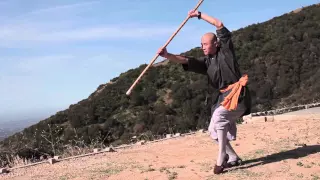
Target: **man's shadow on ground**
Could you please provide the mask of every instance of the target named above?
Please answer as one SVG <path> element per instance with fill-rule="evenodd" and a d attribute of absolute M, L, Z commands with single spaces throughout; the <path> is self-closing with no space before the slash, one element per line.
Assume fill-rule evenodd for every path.
<path fill-rule="evenodd" d="M 320 152 L 320 145 L 310 145 L 312 146 L 307 146 L 301 147 L 291 150 L 283 152 L 276 153 L 274 154 L 268 155 L 264 157 L 254 159 L 243 161 L 242 166 L 238 167 L 232 170 L 243 169 L 245 169 L 253 167 L 260 165 L 263 165 L 289 159 L 296 159 Z"/>

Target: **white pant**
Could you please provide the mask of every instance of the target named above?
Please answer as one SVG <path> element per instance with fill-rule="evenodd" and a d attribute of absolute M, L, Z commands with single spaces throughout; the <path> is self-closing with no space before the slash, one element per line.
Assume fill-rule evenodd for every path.
<path fill-rule="evenodd" d="M 239 103 L 237 109 L 233 110 L 234 111 L 229 111 L 225 108 L 223 106 L 219 106 L 214 112 L 211 118 L 211 119 L 208 130 L 212 139 L 216 140 L 218 139 L 217 132 L 218 129 L 226 129 L 227 131 L 227 138 L 229 141 L 236 140 L 237 130 L 236 122 L 241 116 L 245 111 L 246 109 L 243 103 Z"/>

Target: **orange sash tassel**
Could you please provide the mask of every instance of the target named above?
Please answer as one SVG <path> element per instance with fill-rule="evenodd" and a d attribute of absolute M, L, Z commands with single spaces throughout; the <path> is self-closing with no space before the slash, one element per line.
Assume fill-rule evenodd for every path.
<path fill-rule="evenodd" d="M 234 110 L 237 108 L 238 102 L 239 97 L 241 92 L 242 87 L 246 86 L 246 85 L 248 81 L 248 75 L 246 74 L 240 78 L 238 82 L 235 83 L 230 85 L 226 88 L 222 90 L 219 91 L 222 93 L 224 93 L 231 89 L 233 90 L 226 96 L 221 104 L 224 107 L 229 111 Z"/>

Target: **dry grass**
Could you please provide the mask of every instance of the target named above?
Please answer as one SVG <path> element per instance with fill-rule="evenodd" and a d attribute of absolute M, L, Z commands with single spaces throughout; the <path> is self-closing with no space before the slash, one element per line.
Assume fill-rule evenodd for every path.
<path fill-rule="evenodd" d="M 306 121 L 300 120 L 298 121 L 251 124 L 239 125 L 239 134 L 235 148 L 245 162 L 242 166 L 229 169 L 223 174 L 219 175 L 213 175 L 213 167 L 217 153 L 217 144 L 213 142 L 207 134 L 198 134 L 136 147 L 126 149 L 118 150 L 114 153 L 107 153 L 60 162 L 54 165 L 41 165 L 14 171 L 6 176 L 2 176 L 3 179 L 17 179 L 22 178 L 39 180 L 52 179 L 67 179 L 74 180 L 97 179 L 128 179 L 128 177 L 135 177 L 135 179 L 170 179 L 174 180 L 195 179 L 265 179 L 308 179 L 319 180 L 320 174 L 320 164 L 318 160 L 320 157 L 320 145 L 318 145 L 320 135 L 319 131 L 320 125 L 317 121 Z M 302 144 L 306 144 L 306 146 L 296 146 L 297 143 Z"/>

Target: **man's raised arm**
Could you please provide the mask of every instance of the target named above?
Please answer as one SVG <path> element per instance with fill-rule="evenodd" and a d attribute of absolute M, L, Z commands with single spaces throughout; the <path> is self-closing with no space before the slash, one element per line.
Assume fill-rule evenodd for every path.
<path fill-rule="evenodd" d="M 217 38 L 219 38 L 219 40 L 221 47 L 230 48 L 228 49 L 233 49 L 233 45 L 231 39 L 231 33 L 224 25 L 219 19 L 213 17 L 201 12 L 192 10 L 188 12 L 191 17 L 197 17 L 200 19 L 202 19 L 209 23 L 213 25 L 217 28 Z"/>
<path fill-rule="evenodd" d="M 215 26 L 218 30 L 224 27 L 223 23 L 218 19 L 208 15 L 199 11 L 195 10 L 190 10 L 188 14 L 191 16 L 189 17 L 197 17 L 202 19 L 211 24 Z"/>

